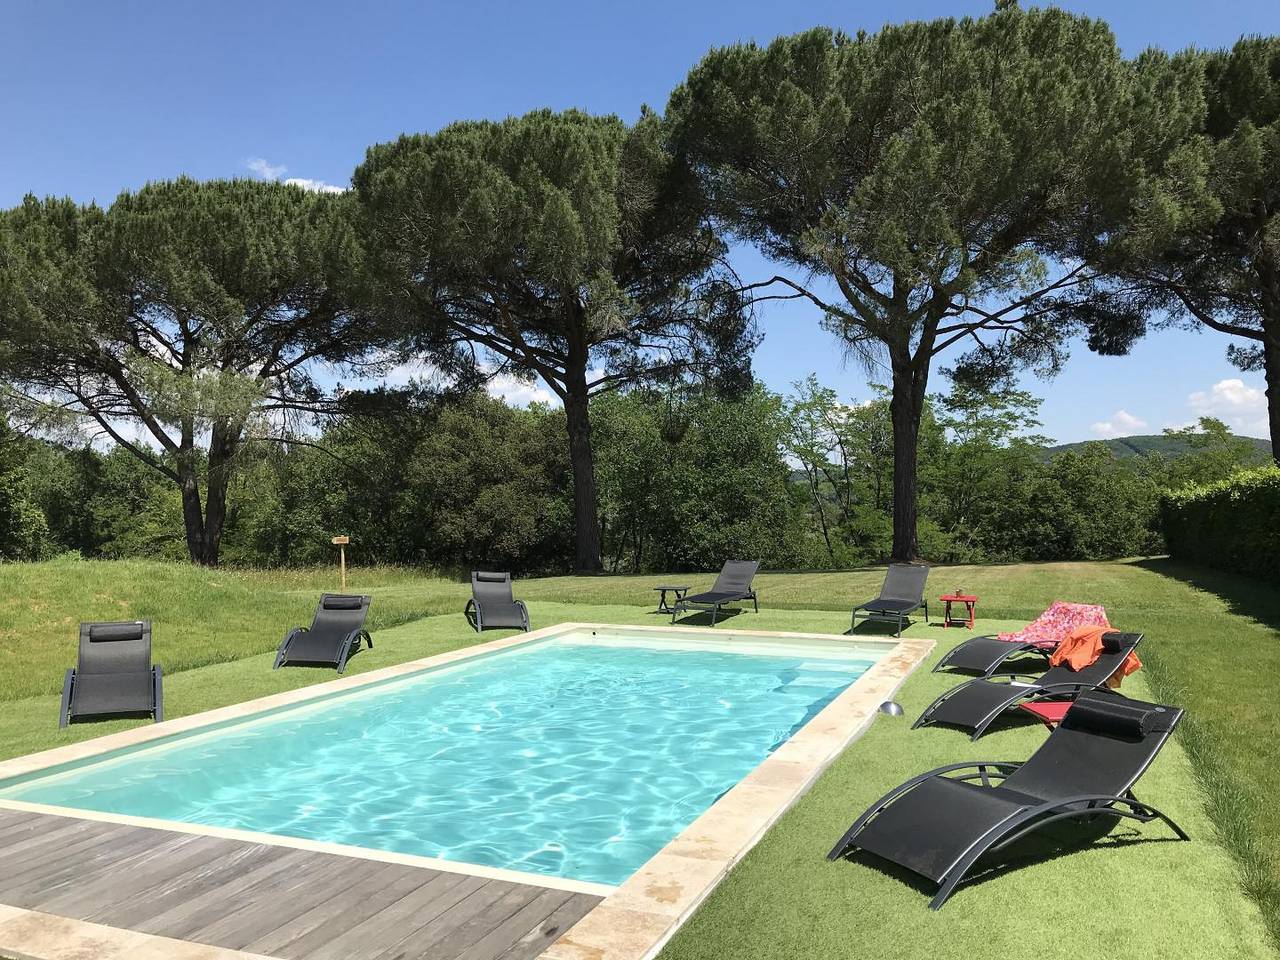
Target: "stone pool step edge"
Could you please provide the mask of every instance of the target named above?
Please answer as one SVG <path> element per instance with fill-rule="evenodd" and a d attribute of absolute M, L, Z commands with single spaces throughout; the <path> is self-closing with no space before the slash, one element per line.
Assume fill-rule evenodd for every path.
<path fill-rule="evenodd" d="M 876 718 L 879 704 L 893 697 L 912 673 L 925 661 L 935 645 L 934 641 L 905 639 L 860 678 L 618 888 L 549 947 L 537 960 L 651 960 L 734 866 L 805 793 L 839 755 L 864 732 Z"/>
<path fill-rule="evenodd" d="M 94 960 L 277 960 L 272 957 L 148 934 L 81 920 L 0 904 L 0 954 L 24 960 L 82 960 L 90 957 Z"/>

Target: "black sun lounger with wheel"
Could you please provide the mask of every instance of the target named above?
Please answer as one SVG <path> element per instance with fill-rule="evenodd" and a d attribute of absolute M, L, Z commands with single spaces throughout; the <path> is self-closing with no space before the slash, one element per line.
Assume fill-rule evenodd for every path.
<path fill-rule="evenodd" d="M 309 628 L 295 627 L 286 636 L 280 645 L 273 668 L 295 664 L 335 666 L 339 674 L 343 672 L 350 656 L 358 651 L 362 639 L 372 648 L 372 638 L 364 626 L 371 600 L 370 596 L 356 595 L 323 594 Z"/>
<path fill-rule="evenodd" d="M 895 625 L 895 636 L 900 636 L 902 629 L 910 622 L 909 615 L 917 609 L 924 608 L 926 624 L 928 620 L 928 605 L 923 596 L 930 568 L 923 564 L 893 564 L 889 566 L 879 597 L 856 606 L 852 610 L 851 630 L 856 629 L 859 619 L 888 623 Z"/>
<path fill-rule="evenodd" d="M 1003 674 L 998 676 L 978 678 L 959 684 L 938 697 L 913 724 L 913 728 L 930 723 L 939 723 L 971 730 L 975 740 L 1005 711 L 1025 702 L 1049 699 L 1072 699 L 1085 692 L 1101 687 L 1120 670 L 1125 659 L 1141 640 L 1143 634 L 1110 632 L 1102 636 L 1102 652 L 1092 664 L 1078 671 L 1064 665 L 1053 667 L 1038 677 L 1019 674 Z"/>
<path fill-rule="evenodd" d="M 487 628 L 518 628 L 527 632 L 529 628 L 529 615 L 525 603 L 514 599 L 511 573 L 504 572 L 472 571 L 471 578 L 473 596 L 464 607 L 464 614 L 469 619 L 474 616 L 473 626 L 477 633 Z"/>
<path fill-rule="evenodd" d="M 162 669 L 151 662 L 151 623 L 147 621 L 84 623 L 80 624 L 78 666 L 65 671 L 59 726 L 64 727 L 71 721 L 93 717 L 129 715 L 151 715 L 157 722 L 163 719 Z"/>
<path fill-rule="evenodd" d="M 711 590 L 679 599 L 672 608 L 672 623 L 676 622 L 677 617 L 691 609 L 711 611 L 711 626 L 714 626 L 721 608 L 725 604 L 750 600 L 758 614 L 758 597 L 752 583 L 759 566 L 759 561 L 730 560 L 725 562 Z"/>
<path fill-rule="evenodd" d="M 993 674 L 1011 659 L 1027 656 L 1039 657 L 1042 662 L 1047 662 L 1051 652 L 1028 642 L 1004 641 L 992 635 L 973 638 L 957 645 L 939 660 L 932 672 L 948 670 L 985 677 Z"/>
<path fill-rule="evenodd" d="M 941 767 L 907 781 L 877 801 L 848 830 L 827 856 L 835 861 L 859 849 L 899 865 L 939 885 L 929 906 L 938 910 L 961 882 L 985 857 L 988 862 L 1027 835 L 1057 822 L 1100 818 L 1129 819 L 1143 824 L 1160 819 L 1184 841 L 1189 836 L 1163 812 L 1138 800 L 1131 789 L 1158 754 L 1182 716 L 1182 709 L 1131 700 L 1110 692 L 1098 691 L 1080 696 L 1048 739 L 1023 763 L 1001 762 L 959 763 Z"/>

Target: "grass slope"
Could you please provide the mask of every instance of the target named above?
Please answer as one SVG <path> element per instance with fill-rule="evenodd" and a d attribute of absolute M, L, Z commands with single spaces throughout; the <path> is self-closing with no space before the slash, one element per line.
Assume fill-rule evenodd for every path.
<path fill-rule="evenodd" d="M 1219 834 L 1242 865 L 1245 885 L 1260 904 L 1274 937 L 1280 929 L 1280 807 L 1268 799 L 1280 794 L 1280 707 L 1273 693 L 1280 671 L 1280 593 L 1271 585 L 1158 560 L 1111 563 L 1064 563 L 940 568 L 932 575 L 930 597 L 957 588 L 978 594 L 984 617 L 1026 621 L 1055 599 L 1102 602 L 1120 628 L 1145 631 L 1143 676 L 1160 699 L 1186 706 L 1190 716 L 1179 739 L 1191 754 Z M 157 658 L 166 668 L 167 709 L 172 717 L 332 676 L 311 670 L 270 671 L 271 652 L 289 625 L 308 622 L 319 591 L 336 588 L 332 571 L 248 573 L 139 562 L 81 562 L 0 566 L 0 755 L 11 756 L 127 726 L 135 721 L 78 726 L 60 734 L 54 724 L 62 672 L 75 659 L 75 626 L 78 619 L 147 617 L 155 620 Z M 350 670 L 360 671 L 476 641 L 459 616 L 469 586 L 403 571 L 356 569 L 350 589 L 373 593 L 372 622 L 378 647 L 355 658 Z M 672 582 L 709 586 L 711 574 L 523 580 L 518 594 L 531 601 L 535 627 L 570 619 L 655 623 L 653 583 Z M 852 600 L 873 596 L 884 573 L 869 571 L 762 575 L 758 581 L 765 610 L 735 618 L 742 627 L 843 632 Z M 924 737 L 899 766 L 857 767 L 872 793 L 912 772 L 958 756 Z M 860 802 L 842 791 L 840 817 L 849 820 Z M 1190 825 L 1202 851 L 1211 832 L 1201 823 Z M 675 956 L 695 956 L 683 936 L 671 946 Z M 1131 885 L 1119 881 L 1110 894 L 1122 905 Z M 887 724 L 878 724 L 865 749 L 871 749 Z M 958 753 L 963 757 L 996 754 L 979 743 L 980 751 Z M 720 894 L 705 914 L 727 909 Z M 820 790 L 794 812 L 797 817 L 821 796 Z M 823 785 L 853 761 L 844 757 Z M 822 873 L 803 882 L 835 882 Z M 414 618 L 447 613 L 445 617 L 410 623 Z M 969 744 L 946 738 L 958 750 Z"/>

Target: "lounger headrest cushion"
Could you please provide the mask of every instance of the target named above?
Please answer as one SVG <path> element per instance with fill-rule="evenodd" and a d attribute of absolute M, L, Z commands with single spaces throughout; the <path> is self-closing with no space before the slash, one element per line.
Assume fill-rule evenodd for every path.
<path fill-rule="evenodd" d="M 89 633 L 91 642 L 107 641 L 118 641 L 141 640 L 144 634 L 143 624 L 139 622 L 127 623 L 97 624 L 90 627 Z"/>
<path fill-rule="evenodd" d="M 1123 634 L 1115 632 L 1110 632 L 1102 634 L 1101 641 L 1103 651 L 1107 653 L 1117 653 L 1126 647 L 1125 641 L 1127 637 Z"/>
<path fill-rule="evenodd" d="M 1065 715 L 1070 727 L 1109 736 L 1130 739 L 1141 739 L 1158 728 L 1158 714 L 1163 712 L 1165 708 L 1138 701 L 1130 702 L 1116 696 L 1094 695 L 1080 697 Z"/>
<path fill-rule="evenodd" d="M 505 572 L 500 573 L 490 572 L 478 571 L 474 574 L 476 581 L 485 582 L 503 583 L 510 579 L 510 574 Z"/>
<path fill-rule="evenodd" d="M 349 610 L 358 609 L 363 606 L 364 596 L 358 596 L 336 595 L 324 597 L 322 605 L 324 609 L 331 610 Z"/>

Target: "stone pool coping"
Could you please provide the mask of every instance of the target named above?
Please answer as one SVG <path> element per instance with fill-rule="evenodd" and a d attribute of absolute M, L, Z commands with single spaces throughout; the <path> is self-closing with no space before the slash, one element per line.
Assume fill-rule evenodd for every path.
<path fill-rule="evenodd" d="M 540 956 L 546 960 L 639 960 L 653 956 L 731 868 L 814 782 L 829 765 L 873 720 L 880 702 L 889 699 L 934 647 L 934 640 L 881 640 L 820 633 L 566 622 L 535 631 L 476 644 L 432 656 L 129 730 L 0 762 L 0 782 L 99 757 L 180 734 L 192 733 L 506 650 L 565 633 L 590 630 L 598 635 L 679 634 L 731 645 L 736 641 L 817 641 L 835 646 L 885 647 L 888 651 L 864 674 L 617 888 L 525 872 L 264 833 L 2 800 L 1 807 L 210 835 L 326 852 L 605 896 L 604 900 Z"/>

